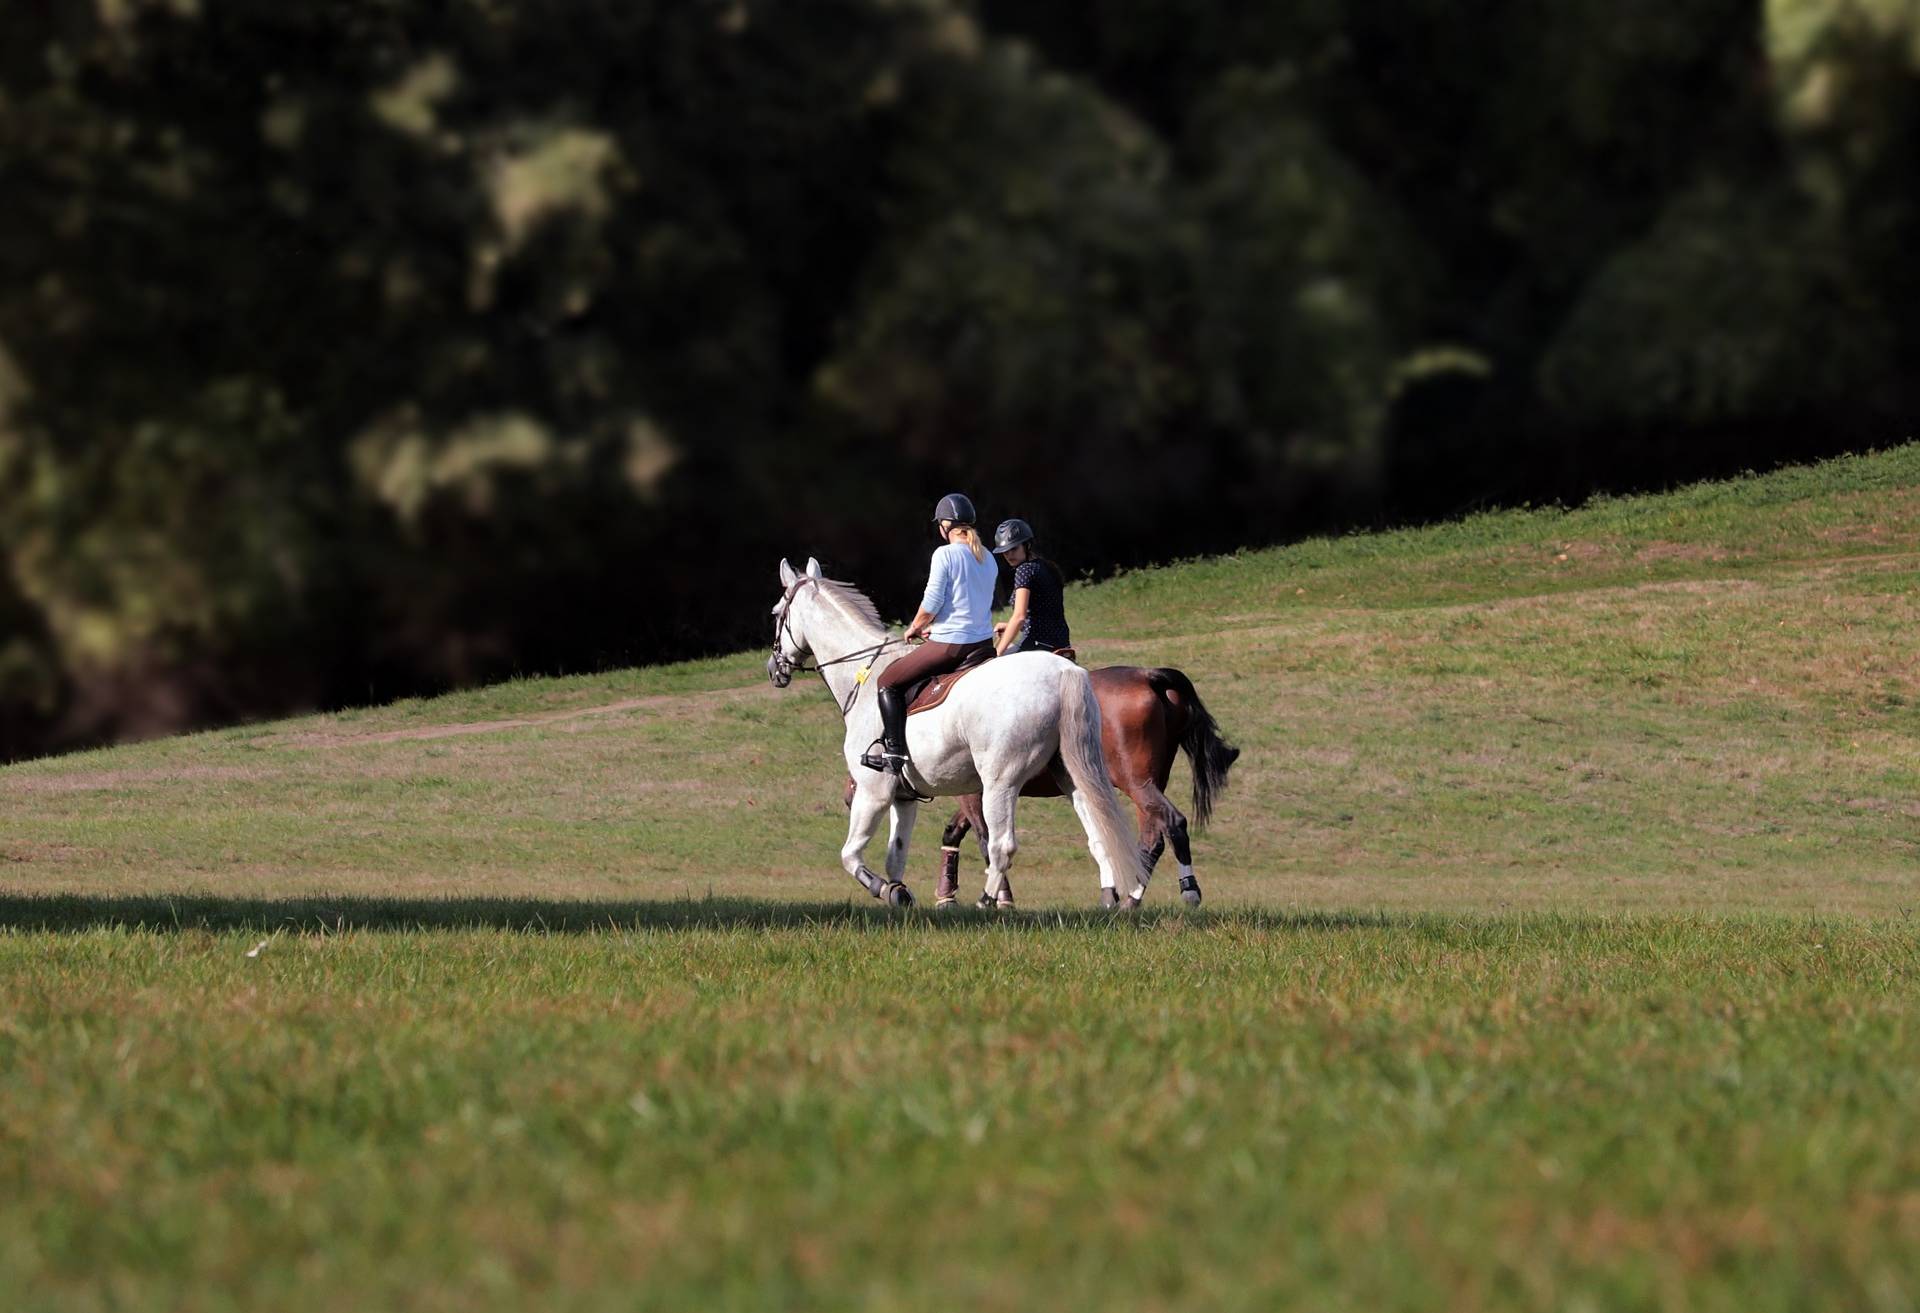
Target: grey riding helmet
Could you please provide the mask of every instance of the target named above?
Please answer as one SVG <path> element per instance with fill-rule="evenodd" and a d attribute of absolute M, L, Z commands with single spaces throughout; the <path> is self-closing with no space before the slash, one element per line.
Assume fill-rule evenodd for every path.
<path fill-rule="evenodd" d="M 950 493 L 940 499 L 934 511 L 933 520 L 937 523 L 941 521 L 951 521 L 956 524 L 972 525 L 976 518 L 976 510 L 971 500 L 962 493 Z"/>
<path fill-rule="evenodd" d="M 1012 518 L 1002 522 L 996 529 L 992 551 L 996 554 L 1004 554 L 1015 547 L 1033 542 L 1034 536 L 1031 526 L 1024 519 Z"/>

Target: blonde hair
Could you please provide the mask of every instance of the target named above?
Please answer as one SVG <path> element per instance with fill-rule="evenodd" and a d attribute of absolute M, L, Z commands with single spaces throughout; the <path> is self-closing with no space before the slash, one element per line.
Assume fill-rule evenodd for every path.
<path fill-rule="evenodd" d="M 942 521 L 946 535 L 951 542 L 951 534 L 957 530 L 961 532 L 977 563 L 985 564 L 987 558 L 987 552 L 976 528 L 971 525 L 965 525 L 950 521 Z"/>

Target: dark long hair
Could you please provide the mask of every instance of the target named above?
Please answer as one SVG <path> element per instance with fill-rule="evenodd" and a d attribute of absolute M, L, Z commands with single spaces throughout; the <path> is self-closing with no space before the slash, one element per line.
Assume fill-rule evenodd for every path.
<path fill-rule="evenodd" d="M 1052 575 L 1064 598 L 1065 575 L 1057 564 L 1049 558 L 1039 553 L 1037 549 L 1037 539 L 1032 539 L 1021 545 L 1025 550 L 1027 561 L 1044 566 Z M 1008 588 L 1008 599 L 1011 600 L 1013 589 L 1010 581 Z"/>
<path fill-rule="evenodd" d="M 1041 553 L 1038 547 L 1037 537 L 1029 540 L 1022 545 L 1026 551 L 1027 559 L 1046 566 L 1060 583 L 1065 584 L 1064 574 L 1056 563 L 1050 558 Z"/>

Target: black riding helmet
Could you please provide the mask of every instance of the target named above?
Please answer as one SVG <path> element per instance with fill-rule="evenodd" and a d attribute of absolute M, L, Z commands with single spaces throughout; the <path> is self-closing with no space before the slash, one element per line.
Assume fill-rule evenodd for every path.
<path fill-rule="evenodd" d="M 933 522 L 948 521 L 963 525 L 972 525 L 976 518 L 976 510 L 973 503 L 966 495 L 959 493 L 950 493 L 940 499 L 933 514 Z"/>
<path fill-rule="evenodd" d="M 995 531 L 993 549 L 994 554 L 1004 554 L 1015 547 L 1032 542 L 1034 538 L 1033 529 L 1024 519 L 1012 518 L 1002 522 Z"/>

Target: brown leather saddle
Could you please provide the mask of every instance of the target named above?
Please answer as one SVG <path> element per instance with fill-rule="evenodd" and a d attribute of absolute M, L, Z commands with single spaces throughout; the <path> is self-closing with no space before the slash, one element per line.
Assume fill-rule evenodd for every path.
<path fill-rule="evenodd" d="M 981 649 L 966 658 L 956 669 L 935 675 L 917 685 L 909 687 L 907 699 L 909 716 L 936 708 L 944 703 L 952 690 L 965 675 L 994 657 L 991 646 Z"/>

